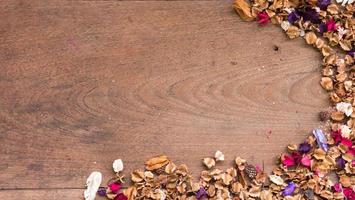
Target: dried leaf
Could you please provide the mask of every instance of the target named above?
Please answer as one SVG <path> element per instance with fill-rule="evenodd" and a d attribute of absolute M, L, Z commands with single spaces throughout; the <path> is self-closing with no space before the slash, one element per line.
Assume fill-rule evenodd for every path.
<path fill-rule="evenodd" d="M 284 181 L 280 176 L 274 175 L 269 175 L 269 177 L 270 181 L 276 184 L 277 185 L 284 185 Z"/>
<path fill-rule="evenodd" d="M 255 19 L 255 16 L 254 18 L 251 11 L 251 7 L 249 3 L 245 0 L 235 0 L 233 6 L 235 10 L 241 18 L 245 21 L 251 21 Z"/>
<path fill-rule="evenodd" d="M 215 166 L 215 160 L 212 158 L 204 158 L 203 160 L 203 164 L 209 169 L 210 169 Z"/>
<path fill-rule="evenodd" d="M 169 163 L 169 160 L 167 156 L 163 155 L 159 156 L 157 156 L 150 159 L 145 163 L 147 171 L 148 170 L 155 170 L 161 168 Z"/>

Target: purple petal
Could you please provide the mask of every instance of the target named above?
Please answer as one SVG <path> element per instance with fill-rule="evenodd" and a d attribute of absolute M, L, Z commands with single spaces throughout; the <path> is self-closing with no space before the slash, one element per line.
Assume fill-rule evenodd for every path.
<path fill-rule="evenodd" d="M 315 9 L 308 7 L 306 8 L 297 10 L 299 15 L 302 17 L 303 17 L 304 21 L 311 21 L 313 23 L 318 24 L 322 21 L 319 18 L 319 14 Z"/>
<path fill-rule="evenodd" d="M 101 186 L 98 190 L 98 192 L 97 192 L 99 196 L 106 196 L 106 188 L 102 187 Z"/>
<path fill-rule="evenodd" d="M 337 159 L 336 157 L 336 163 L 338 168 L 340 169 L 344 169 L 345 167 L 345 161 L 342 157 L 338 157 Z"/>
<path fill-rule="evenodd" d="M 319 26 L 319 32 L 322 33 L 327 32 L 327 27 L 325 23 L 321 23 Z"/>
<path fill-rule="evenodd" d="M 303 154 L 304 154 L 308 153 L 311 149 L 311 145 L 309 143 L 305 142 L 303 144 L 302 142 L 299 146 L 298 151 Z"/>
<path fill-rule="evenodd" d="M 288 21 L 292 24 L 293 24 L 301 17 L 296 13 L 298 12 L 295 11 L 291 12 L 288 16 Z"/>
<path fill-rule="evenodd" d="M 203 188 L 205 187 L 201 187 L 197 192 L 196 194 L 196 198 L 199 200 L 203 199 L 207 197 L 207 193 L 205 189 Z"/>
<path fill-rule="evenodd" d="M 290 182 L 283 191 L 282 194 L 284 196 L 288 196 L 292 195 L 296 187 L 294 183 L 292 182 Z"/>
<path fill-rule="evenodd" d="M 323 130 L 318 129 L 314 129 L 316 130 L 313 130 L 313 134 L 316 138 L 318 146 L 326 152 L 328 151 L 327 140 L 325 136 L 322 131 Z"/>
<path fill-rule="evenodd" d="M 331 2 L 330 0 L 318 0 L 317 5 L 320 9 L 325 10 L 326 10 L 328 6 Z"/>
<path fill-rule="evenodd" d="M 355 53 L 355 49 L 353 49 L 349 51 L 348 54 L 349 55 L 353 57 L 354 57 Z"/>

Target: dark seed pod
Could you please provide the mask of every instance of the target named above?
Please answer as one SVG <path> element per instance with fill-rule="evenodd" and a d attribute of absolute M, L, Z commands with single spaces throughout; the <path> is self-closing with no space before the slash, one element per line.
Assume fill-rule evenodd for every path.
<path fill-rule="evenodd" d="M 314 200 L 314 192 L 312 190 L 308 189 L 304 191 L 304 194 L 308 200 Z"/>
<path fill-rule="evenodd" d="M 250 179 L 254 179 L 256 177 L 257 173 L 257 172 L 256 168 L 252 165 L 246 165 L 245 170 L 245 172 Z"/>
<path fill-rule="evenodd" d="M 319 113 L 319 117 L 322 122 L 327 122 L 325 121 L 329 120 L 331 115 L 329 111 L 323 111 Z"/>

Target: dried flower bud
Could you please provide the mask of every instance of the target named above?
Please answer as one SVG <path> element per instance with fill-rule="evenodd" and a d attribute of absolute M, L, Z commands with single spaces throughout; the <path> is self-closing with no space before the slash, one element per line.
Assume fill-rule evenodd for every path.
<path fill-rule="evenodd" d="M 245 170 L 245 172 L 250 179 L 254 179 L 256 177 L 257 173 L 257 172 L 256 168 L 252 165 L 246 165 Z"/>
<path fill-rule="evenodd" d="M 332 114 L 328 111 L 323 111 L 321 112 L 320 112 L 319 116 L 321 121 L 324 122 L 329 120 L 331 115 Z"/>

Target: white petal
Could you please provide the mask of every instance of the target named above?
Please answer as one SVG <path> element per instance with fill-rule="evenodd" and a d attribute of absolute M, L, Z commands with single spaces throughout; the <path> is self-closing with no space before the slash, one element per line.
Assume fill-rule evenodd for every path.
<path fill-rule="evenodd" d="M 114 172 L 118 173 L 122 171 L 123 169 L 123 163 L 121 159 L 118 159 L 114 161 L 113 164 L 113 168 Z"/>
<path fill-rule="evenodd" d="M 348 126 L 344 125 L 343 125 L 339 128 L 341 129 L 341 133 L 342 137 L 349 138 L 352 131 Z"/>
<path fill-rule="evenodd" d="M 85 200 L 94 200 L 96 196 L 96 194 L 99 188 L 102 181 L 102 174 L 99 172 L 95 171 L 90 174 L 90 175 L 87 179 L 86 184 L 87 188 L 84 192 L 84 196 Z"/>
<path fill-rule="evenodd" d="M 341 102 L 337 104 L 336 107 L 337 110 L 344 113 L 346 116 L 350 116 L 353 112 L 353 109 L 351 104 L 349 103 Z"/>
<path fill-rule="evenodd" d="M 300 31 L 300 35 L 301 37 L 305 36 L 305 32 L 302 28 Z"/>
<path fill-rule="evenodd" d="M 283 21 L 282 23 L 281 21 L 281 26 L 283 30 L 287 31 L 289 28 L 291 24 L 287 21 Z"/>
<path fill-rule="evenodd" d="M 275 175 L 269 175 L 269 177 L 270 181 L 276 184 L 277 185 L 283 185 L 284 184 L 284 180 L 279 176 Z"/>
<path fill-rule="evenodd" d="M 217 150 L 215 154 L 215 157 L 216 161 L 223 161 L 224 159 L 224 155 L 221 151 Z"/>

